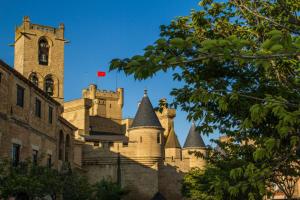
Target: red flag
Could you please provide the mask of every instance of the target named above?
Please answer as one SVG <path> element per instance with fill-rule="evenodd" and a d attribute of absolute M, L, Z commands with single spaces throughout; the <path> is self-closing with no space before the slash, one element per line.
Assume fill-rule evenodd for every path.
<path fill-rule="evenodd" d="M 98 71 L 97 73 L 98 77 L 102 77 L 106 76 L 106 73 L 102 71 Z"/>

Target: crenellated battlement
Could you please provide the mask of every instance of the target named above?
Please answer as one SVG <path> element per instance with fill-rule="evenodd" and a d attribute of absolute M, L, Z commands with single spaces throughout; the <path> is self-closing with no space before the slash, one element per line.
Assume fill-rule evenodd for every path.
<path fill-rule="evenodd" d="M 34 24 L 30 22 L 30 18 L 28 16 L 24 16 L 23 18 L 23 22 L 20 26 L 16 27 L 16 36 L 15 40 L 19 40 L 17 39 L 23 34 L 29 34 L 33 35 L 42 34 L 48 34 L 53 35 L 58 39 L 64 40 L 64 31 L 65 27 L 63 23 L 59 24 L 58 28 L 46 25 Z"/>
<path fill-rule="evenodd" d="M 82 96 L 83 98 L 98 99 L 122 99 L 123 97 L 123 88 L 118 88 L 117 91 L 105 90 L 101 90 L 97 88 L 97 85 L 93 84 L 92 83 L 89 87 L 82 90 Z"/>
<path fill-rule="evenodd" d="M 97 90 L 96 95 L 96 97 L 101 98 L 119 98 L 119 93 L 114 91 L 102 90 Z"/>

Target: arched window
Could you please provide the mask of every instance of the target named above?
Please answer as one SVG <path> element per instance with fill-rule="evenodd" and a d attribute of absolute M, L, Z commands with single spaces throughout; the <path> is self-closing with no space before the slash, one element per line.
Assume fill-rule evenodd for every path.
<path fill-rule="evenodd" d="M 45 79 L 45 91 L 49 96 L 53 96 L 54 86 L 54 82 L 51 75 L 48 75 Z"/>
<path fill-rule="evenodd" d="M 46 39 L 45 38 L 41 38 L 39 41 L 39 50 L 38 54 L 39 62 L 40 65 L 48 65 L 49 51 L 49 45 Z"/>
<path fill-rule="evenodd" d="M 64 135 L 62 131 L 60 131 L 59 136 L 59 148 L 58 146 L 59 150 L 58 155 L 59 160 L 63 160 L 64 146 Z"/>
<path fill-rule="evenodd" d="M 38 81 L 39 83 L 37 75 L 35 74 L 37 73 L 32 73 L 29 78 L 29 79 L 34 85 L 38 86 Z"/>
<path fill-rule="evenodd" d="M 68 162 L 69 161 L 70 147 L 70 136 L 68 135 L 66 135 L 66 139 L 65 142 L 66 140 L 65 145 L 65 161 Z"/>

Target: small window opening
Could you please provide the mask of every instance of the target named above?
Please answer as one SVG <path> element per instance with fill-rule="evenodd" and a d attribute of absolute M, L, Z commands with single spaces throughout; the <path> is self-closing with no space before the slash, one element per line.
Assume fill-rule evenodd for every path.
<path fill-rule="evenodd" d="M 33 165 L 37 165 L 38 161 L 38 151 L 37 150 L 33 150 L 32 153 L 32 161 Z"/>
<path fill-rule="evenodd" d="M 12 147 L 12 165 L 15 167 L 19 165 L 20 159 L 20 147 L 22 147 L 18 144 L 13 144 Z"/>
<path fill-rule="evenodd" d="M 99 147 L 99 142 L 94 142 L 94 146 L 97 147 Z"/>
<path fill-rule="evenodd" d="M 50 168 L 52 167 L 52 155 L 50 154 L 48 154 L 47 159 L 47 167 Z"/>
<path fill-rule="evenodd" d="M 157 136 L 157 143 L 160 144 L 161 143 L 161 139 L 159 138 L 161 138 L 159 133 Z"/>
<path fill-rule="evenodd" d="M 41 101 L 37 98 L 36 97 L 35 110 L 35 116 L 41 118 Z"/>
<path fill-rule="evenodd" d="M 17 86 L 17 105 L 21 107 L 25 106 L 24 105 L 24 93 L 25 89 L 22 87 L 18 85 Z"/>

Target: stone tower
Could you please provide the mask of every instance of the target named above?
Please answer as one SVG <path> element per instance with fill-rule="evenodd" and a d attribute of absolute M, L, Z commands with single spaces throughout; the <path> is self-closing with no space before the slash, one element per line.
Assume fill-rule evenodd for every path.
<path fill-rule="evenodd" d="M 130 157 L 135 160 L 139 165 L 134 171 L 139 178 L 133 181 L 134 187 L 142 194 L 138 196 L 139 195 L 133 194 L 138 197 L 132 197 L 127 199 L 151 199 L 159 190 L 159 167 L 162 162 L 162 147 L 163 129 L 154 111 L 151 103 L 147 95 L 146 90 L 145 93 L 140 104 L 137 112 L 133 121 L 132 126 L 128 130 L 129 144 L 134 144 L 134 154 Z"/>
<path fill-rule="evenodd" d="M 190 129 L 184 145 L 183 148 L 182 153 L 183 159 L 188 159 L 189 161 L 190 168 L 196 167 L 203 168 L 205 167 L 205 160 L 199 157 L 195 156 L 195 154 L 190 154 L 190 152 L 200 152 L 203 154 L 207 153 L 206 152 L 206 147 L 204 142 L 199 132 L 197 132 L 196 127 L 194 121 Z"/>
<path fill-rule="evenodd" d="M 170 134 L 171 127 L 172 127 L 174 123 L 174 119 L 176 116 L 176 111 L 177 110 L 165 107 L 164 107 L 162 111 L 163 112 L 157 111 L 156 113 L 159 119 L 162 126 L 165 130 L 164 131 L 164 136 L 165 142 L 168 137 L 169 132 Z M 166 103 L 166 99 L 164 98 L 160 100 L 163 102 Z"/>
<path fill-rule="evenodd" d="M 137 112 L 133 121 L 132 125 L 128 131 L 129 138 L 133 140 L 137 141 L 137 150 L 136 155 L 139 157 L 147 157 L 160 159 L 162 156 L 162 138 L 163 140 L 162 133 L 163 129 L 155 113 L 152 105 L 145 89 L 145 93 L 140 104 Z"/>
<path fill-rule="evenodd" d="M 119 124 L 121 124 L 122 118 L 122 110 L 124 102 L 124 90 L 123 88 L 119 88 L 115 91 L 99 90 L 95 84 L 91 84 L 88 88 L 82 90 L 82 97 L 84 98 L 91 99 L 92 101 L 92 106 L 90 110 L 90 116 L 98 116 L 103 118 L 107 118 L 112 120 Z"/>
<path fill-rule="evenodd" d="M 25 16 L 21 25 L 16 28 L 15 33 L 15 38 L 14 47 L 15 52 L 14 65 L 15 69 L 29 79 L 41 89 L 45 91 L 56 100 L 63 104 L 64 96 L 64 46 L 66 42 L 64 38 L 64 24 L 60 24 L 58 28 L 30 23 L 29 17 Z"/>

